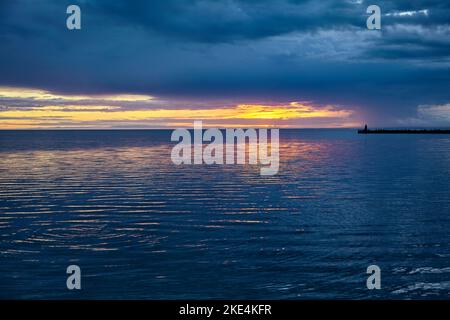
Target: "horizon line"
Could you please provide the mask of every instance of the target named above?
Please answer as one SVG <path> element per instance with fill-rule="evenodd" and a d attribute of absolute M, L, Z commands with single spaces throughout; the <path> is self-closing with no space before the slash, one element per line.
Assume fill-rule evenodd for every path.
<path fill-rule="evenodd" d="M 138 131 L 136 130 L 145 131 L 154 131 L 158 130 L 160 131 L 181 129 L 194 130 L 194 127 L 186 127 L 144 128 L 83 128 L 78 128 L 0 128 L 0 131 L 71 131 L 69 130 L 78 131 Z M 291 130 L 338 130 L 336 129 L 345 130 L 358 130 L 365 127 L 364 126 L 358 127 L 272 127 L 268 127 L 251 126 L 247 127 L 205 127 L 201 130 L 216 129 L 222 130 L 231 129 L 268 129 Z M 373 127 L 369 130 L 400 129 L 411 130 L 418 129 L 425 130 L 423 129 L 434 130 L 445 130 L 450 129 L 450 127 L 414 127 L 410 126 L 406 127 L 399 127 L 390 126 L 386 127 Z"/>

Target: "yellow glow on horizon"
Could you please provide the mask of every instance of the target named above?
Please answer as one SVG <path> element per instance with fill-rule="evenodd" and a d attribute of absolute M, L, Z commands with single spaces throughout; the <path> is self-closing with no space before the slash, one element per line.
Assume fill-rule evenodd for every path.
<path fill-rule="evenodd" d="M 180 119 L 204 120 L 211 119 L 266 119 L 264 120 L 277 119 L 313 118 L 330 117 L 340 118 L 349 116 L 351 112 L 346 110 L 314 109 L 309 106 L 307 110 L 280 106 L 242 105 L 229 108 L 199 109 L 176 109 L 134 110 L 123 110 L 119 107 L 109 106 L 74 106 L 52 106 L 36 107 L 29 110 L 12 110 L 0 111 L 0 118 L 33 118 L 37 119 L 45 117 L 59 117 L 74 121 L 117 120 L 134 120 L 169 119 L 173 118 Z M 101 112 L 108 110 L 112 112 Z"/>
<path fill-rule="evenodd" d="M 339 118 L 351 116 L 352 112 L 348 110 L 334 110 L 330 107 L 320 109 L 296 102 L 291 102 L 288 106 L 254 105 L 244 104 L 246 105 L 238 105 L 238 110 L 242 111 L 241 114 L 241 118 L 248 119 L 281 119 L 304 118 L 312 118 L 335 117 Z"/>
<path fill-rule="evenodd" d="M 253 126 L 264 127 L 286 127 L 293 126 L 293 122 L 288 120 L 303 120 L 311 119 L 312 123 L 320 119 L 321 126 L 326 126 L 326 121 L 334 125 L 340 126 L 353 123 L 351 118 L 353 111 L 332 106 L 317 106 L 307 102 L 293 102 L 282 104 L 239 104 L 225 107 L 201 108 L 184 108 L 174 109 L 169 106 L 162 108 L 152 102 L 153 97 L 145 95 L 120 94 L 116 95 L 58 95 L 42 90 L 6 87 L 0 87 L 0 102 L 7 107 L 0 111 L 0 129 L 28 128 L 75 127 L 105 127 L 123 124 L 130 127 L 135 123 L 139 125 L 154 125 L 166 127 L 192 127 L 193 120 L 203 120 L 206 127 L 249 127 Z M 19 100 L 23 109 L 14 105 L 8 106 L 8 99 Z M 130 109 L 130 102 L 140 102 L 139 109 Z M 42 105 L 36 106 L 36 100 Z"/>

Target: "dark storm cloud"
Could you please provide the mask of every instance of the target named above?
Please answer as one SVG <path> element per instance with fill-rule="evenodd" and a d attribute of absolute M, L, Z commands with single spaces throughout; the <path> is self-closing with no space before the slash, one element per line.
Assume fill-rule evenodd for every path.
<path fill-rule="evenodd" d="M 213 101 L 218 98 L 236 101 L 281 101 L 310 100 L 319 103 L 358 107 L 372 119 L 384 120 L 415 116 L 418 105 L 444 104 L 450 101 L 449 61 L 450 57 L 449 28 L 450 4 L 443 1 L 427 1 L 411 0 L 366 2 L 329 0 L 318 1 L 270 0 L 247 1 L 239 0 L 210 1 L 178 0 L 150 1 L 43 1 L 0 1 L 0 85 L 33 87 L 57 92 L 72 93 L 140 93 L 179 99 Z M 366 30 L 366 9 L 369 4 L 379 4 L 383 15 L 381 32 Z M 65 28 L 66 8 L 70 4 L 78 4 L 82 11 L 82 30 L 70 31 Z"/>
<path fill-rule="evenodd" d="M 350 0 L 252 0 L 197 1 L 193 0 L 182 1 L 176 0 L 154 1 L 139 0 L 133 2 L 132 6 L 127 1 L 92 2 L 88 5 L 91 9 L 102 13 L 105 19 L 141 27 L 165 35 L 192 41 L 207 42 L 224 42 L 248 39 L 258 39 L 298 31 L 304 32 L 312 30 L 353 26 L 358 27 L 364 26 L 366 18 L 365 10 L 369 4 Z M 384 24 L 407 23 L 426 25 L 436 25 L 449 23 L 450 5 L 439 1 L 399 1 L 379 1 L 373 2 L 381 7 L 385 15 Z M 427 9 L 427 15 L 419 14 L 399 16 L 395 15 L 404 12 L 414 12 Z"/>
<path fill-rule="evenodd" d="M 364 17 L 357 13 L 357 6 L 351 2 L 330 0 L 314 1 L 292 1 L 287 0 L 275 1 L 266 0 L 250 1 L 237 0 L 213 1 L 178 1 L 174 0 L 164 1 L 141 1 L 135 1 L 131 7 L 128 2 L 91 3 L 92 9 L 100 11 L 104 14 L 105 19 L 113 19 L 122 23 L 141 27 L 165 35 L 186 40 L 200 42 L 226 42 L 247 39 L 258 39 L 298 31 L 303 31 L 320 28 L 334 27 L 340 25 L 359 25 L 364 21 Z"/>

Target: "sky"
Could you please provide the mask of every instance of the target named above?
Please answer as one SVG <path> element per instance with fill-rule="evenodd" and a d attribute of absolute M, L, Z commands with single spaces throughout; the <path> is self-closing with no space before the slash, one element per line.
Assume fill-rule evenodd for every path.
<path fill-rule="evenodd" d="M 360 0 L 221 0 L 134 0 L 84 0 L 0 0 L 0 129 L 57 128 L 166 128 L 191 127 L 194 120 L 202 120 L 205 127 L 270 127 L 289 128 L 360 127 L 366 123 L 371 127 L 450 127 L 450 2 L 431 0 L 364 1 Z M 81 30 L 68 30 L 66 26 L 66 8 L 73 3 L 81 8 Z M 381 30 L 367 30 L 367 7 L 373 3 L 381 8 Z"/>

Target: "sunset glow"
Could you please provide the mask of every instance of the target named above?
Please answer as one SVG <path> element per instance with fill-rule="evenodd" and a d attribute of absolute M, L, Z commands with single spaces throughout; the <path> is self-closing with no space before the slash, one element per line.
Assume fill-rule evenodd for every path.
<path fill-rule="evenodd" d="M 308 123 L 296 123 L 295 120 L 322 120 L 328 120 L 335 125 L 336 121 L 342 126 L 352 126 L 351 117 L 355 113 L 351 110 L 330 105 L 324 106 L 319 106 L 309 102 L 292 102 L 284 104 L 237 104 L 220 107 L 194 106 L 173 108 L 168 101 L 164 105 L 153 96 L 124 94 L 114 95 L 78 95 L 56 94 L 41 90 L 5 87 L 0 87 L 0 99 L 2 106 L 0 113 L 0 128 L 6 129 L 23 128 L 51 128 L 68 127 L 107 128 L 116 126 L 135 127 L 169 127 L 190 126 L 194 120 L 205 120 L 205 126 L 217 126 L 221 127 L 236 126 L 256 126 L 263 127 L 272 126 L 289 127 L 308 126 Z M 327 122 L 323 122 L 323 126 L 327 126 Z"/>

